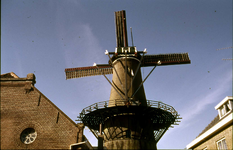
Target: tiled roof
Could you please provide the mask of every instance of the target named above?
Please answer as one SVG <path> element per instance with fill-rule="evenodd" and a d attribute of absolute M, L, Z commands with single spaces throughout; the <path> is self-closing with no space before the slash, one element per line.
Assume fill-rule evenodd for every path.
<path fill-rule="evenodd" d="M 196 137 L 198 137 L 204 133 L 208 130 L 215 125 L 220 121 L 219 116 L 218 114 L 211 122 L 212 123 L 208 124 L 208 126 Z"/>

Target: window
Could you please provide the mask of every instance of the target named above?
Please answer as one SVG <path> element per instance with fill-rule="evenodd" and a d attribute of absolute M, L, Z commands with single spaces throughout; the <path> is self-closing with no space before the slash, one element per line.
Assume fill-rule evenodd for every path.
<path fill-rule="evenodd" d="M 220 109 L 221 115 L 222 116 L 226 115 L 225 114 L 225 110 L 223 105 Z"/>
<path fill-rule="evenodd" d="M 217 142 L 217 146 L 218 150 L 227 150 L 227 145 L 224 137 L 223 139 L 222 139 L 218 141 Z"/>
<path fill-rule="evenodd" d="M 223 106 L 219 108 L 220 112 L 220 116 L 222 117 L 227 114 L 227 113 L 231 111 L 231 107 L 229 102 L 228 102 L 224 104 L 223 105 Z"/>
<path fill-rule="evenodd" d="M 226 113 L 230 111 L 230 104 L 228 103 L 227 102 L 225 106 L 226 108 Z"/>
<path fill-rule="evenodd" d="M 21 141 L 25 144 L 30 144 L 34 142 L 37 136 L 37 132 L 32 128 L 25 128 L 27 129 L 23 130 L 20 136 Z"/>

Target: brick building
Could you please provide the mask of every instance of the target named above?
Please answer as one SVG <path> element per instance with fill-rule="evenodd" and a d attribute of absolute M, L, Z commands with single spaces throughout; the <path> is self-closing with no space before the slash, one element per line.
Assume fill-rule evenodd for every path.
<path fill-rule="evenodd" d="M 220 103 L 215 106 L 215 109 L 218 110 L 218 114 L 208 126 L 199 134 L 197 138 L 187 145 L 187 149 L 199 150 L 218 149 L 233 149 L 232 140 L 233 142 L 233 97 L 231 96 L 226 96 Z"/>
<path fill-rule="evenodd" d="M 28 74 L 26 78 L 20 78 L 13 73 L 2 74 L 0 79 L 1 89 L 1 144 L 1 149 L 70 149 L 83 148 L 90 149 L 92 148 L 88 141 L 83 134 L 83 124 L 77 124 L 74 122 L 35 87 L 34 85 L 36 82 L 34 74 Z"/>

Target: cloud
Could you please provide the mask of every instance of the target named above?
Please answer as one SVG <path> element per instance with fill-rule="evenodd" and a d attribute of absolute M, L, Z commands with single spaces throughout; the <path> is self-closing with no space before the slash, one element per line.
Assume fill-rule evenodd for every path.
<path fill-rule="evenodd" d="M 200 115 L 202 115 L 201 113 L 205 111 L 209 104 L 210 105 L 214 105 L 218 103 L 226 96 L 232 96 L 230 95 L 225 95 L 231 93 L 232 89 L 232 72 L 231 70 L 223 72 L 219 71 L 222 70 L 221 68 L 217 68 L 215 71 L 217 72 L 221 72 L 220 75 L 221 75 L 218 79 L 214 81 L 215 83 L 212 89 L 212 92 L 206 93 L 207 92 L 199 93 L 199 96 L 194 97 L 190 97 L 189 101 L 190 101 L 188 105 L 182 106 L 182 110 L 179 111 L 182 117 L 181 122 L 178 122 L 179 125 L 174 127 L 173 129 L 169 129 L 165 134 L 165 135 L 159 143 L 160 145 L 158 146 L 162 146 L 167 147 L 166 142 L 166 141 L 178 136 L 182 136 L 185 137 L 182 142 L 186 143 L 190 142 L 191 139 L 189 139 L 195 131 L 191 130 L 195 127 L 194 123 L 195 124 Z M 224 69 L 223 70 L 224 70 L 226 66 L 222 68 Z M 199 92 L 201 91 L 196 91 Z"/>
<path fill-rule="evenodd" d="M 81 3 L 76 1 L 71 0 L 69 1 L 64 3 L 60 3 L 58 2 L 54 4 L 56 6 L 50 6 L 54 8 L 54 17 L 56 36 L 56 40 L 60 42 L 58 43 L 59 47 L 59 50 L 63 53 L 67 68 L 68 67 L 74 67 L 91 65 L 95 62 L 92 62 L 92 61 L 101 60 L 100 56 L 96 57 L 101 51 L 104 57 L 104 49 L 100 46 L 99 42 L 98 37 L 96 37 L 93 30 L 92 29 L 92 25 L 85 22 L 85 16 L 82 15 L 86 13 L 86 10 L 82 7 Z M 91 63 L 87 63 L 85 62 L 90 61 L 91 59 Z"/>
<path fill-rule="evenodd" d="M 229 71 L 227 73 L 222 75 L 216 82 L 215 87 L 213 91 L 204 96 L 202 94 L 194 99 L 189 101 L 192 101 L 192 105 L 189 105 L 188 108 L 183 109 L 182 112 L 190 112 L 188 113 L 182 113 L 184 114 L 182 117 L 182 122 L 179 127 L 181 127 L 183 128 L 188 126 L 191 125 L 189 122 L 202 112 L 207 106 L 208 105 L 215 103 L 216 105 L 221 99 L 222 98 L 223 100 L 222 94 L 223 96 L 226 92 L 226 89 L 233 88 L 231 87 L 232 79 L 232 73 L 233 72 Z M 224 95 L 227 96 L 231 96 L 229 95 Z M 193 111 L 188 111 L 188 110 L 192 110 Z"/>
<path fill-rule="evenodd" d="M 98 38 L 95 36 L 90 25 L 89 24 L 85 24 L 79 23 L 78 25 L 77 23 L 77 28 L 73 30 L 73 32 L 68 35 L 64 35 L 69 39 L 64 40 L 64 45 L 62 45 L 64 50 L 65 56 L 66 65 L 70 67 L 75 66 L 80 66 L 78 67 L 92 65 L 95 61 L 100 62 L 102 56 L 106 56 L 104 54 L 104 49 L 100 46 Z M 99 55 L 102 54 L 104 55 Z"/>

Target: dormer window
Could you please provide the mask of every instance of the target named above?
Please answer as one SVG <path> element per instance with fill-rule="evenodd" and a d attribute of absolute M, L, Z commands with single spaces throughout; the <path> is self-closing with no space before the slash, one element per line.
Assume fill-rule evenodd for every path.
<path fill-rule="evenodd" d="M 224 106 L 220 107 L 221 118 L 222 117 L 230 111 L 229 103 L 228 102 L 224 104 L 222 105 Z"/>
<path fill-rule="evenodd" d="M 218 110 L 220 119 L 226 115 L 230 113 L 229 112 L 233 111 L 232 110 L 232 96 L 228 96 L 222 100 L 222 101 L 214 108 Z"/>

